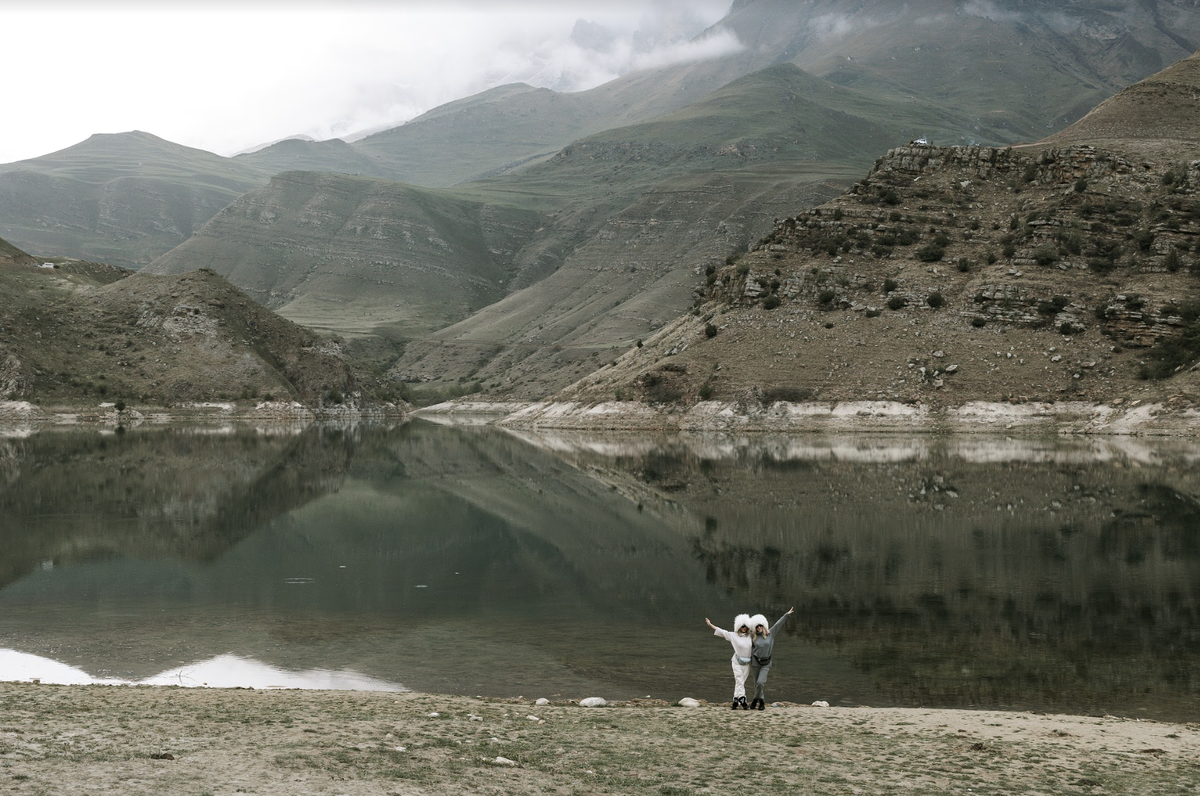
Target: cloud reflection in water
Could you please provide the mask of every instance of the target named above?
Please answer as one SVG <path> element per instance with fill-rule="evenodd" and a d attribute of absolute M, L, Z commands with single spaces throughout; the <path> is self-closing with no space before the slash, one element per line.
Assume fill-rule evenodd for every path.
<path fill-rule="evenodd" d="M 282 689 L 356 690 L 401 692 L 409 690 L 405 686 L 347 670 L 336 671 L 321 669 L 289 671 L 257 661 L 229 654 L 166 671 L 141 680 L 94 677 L 83 670 L 51 659 L 10 649 L 0 649 L 0 681 L 33 682 L 61 685 L 171 685 L 187 687 Z"/>

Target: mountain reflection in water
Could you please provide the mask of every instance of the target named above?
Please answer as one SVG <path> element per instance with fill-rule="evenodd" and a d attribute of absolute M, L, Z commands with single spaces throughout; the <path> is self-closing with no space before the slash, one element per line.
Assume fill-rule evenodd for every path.
<path fill-rule="evenodd" d="M 1200 713 L 1200 677 L 1193 673 L 1200 648 L 1200 444 L 1175 441 L 958 437 L 539 435 L 415 423 L 396 428 L 309 428 L 302 433 L 133 431 L 118 437 L 56 432 L 0 441 L 0 645 L 75 667 L 91 677 L 137 682 L 222 656 L 263 662 L 277 672 L 342 671 L 422 690 L 473 694 L 726 699 L 728 648 L 703 628 L 704 616 L 723 626 L 738 611 L 797 612 L 779 643 L 767 696 L 800 702 L 1004 707 L 1193 719 Z"/>

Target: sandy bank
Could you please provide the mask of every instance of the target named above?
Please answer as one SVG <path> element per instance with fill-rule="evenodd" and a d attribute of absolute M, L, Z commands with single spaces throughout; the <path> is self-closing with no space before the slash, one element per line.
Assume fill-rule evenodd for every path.
<path fill-rule="evenodd" d="M 915 709 L 821 708 L 784 705 L 757 712 L 730 711 L 723 705 L 682 708 L 653 703 L 597 708 L 498 701 L 449 696 L 360 692 L 268 691 L 96 686 L 54 686 L 0 683 L 0 779 L 7 792 L 81 794 L 111 790 L 125 794 L 270 793 L 308 794 L 551 793 L 691 794 L 733 792 L 746 786 L 746 772 L 753 771 L 758 792 L 830 794 L 918 793 L 1139 794 L 1192 792 L 1200 772 L 1200 724 L 1176 725 L 1117 718 Z"/>
<path fill-rule="evenodd" d="M 768 405 L 707 401 L 688 406 L 657 406 L 634 402 L 583 403 L 579 402 L 490 403 L 480 402 L 448 402 L 415 411 L 416 416 L 437 422 L 488 423 L 524 430 L 550 429 L 608 431 L 647 430 L 709 432 L 908 432 L 1070 434 L 1194 436 L 1200 433 L 1200 411 L 1190 406 L 1142 402 L 1099 404 L 1077 402 L 1033 403 L 970 402 L 957 406 L 941 407 L 885 401 L 847 401 L 828 403 L 795 403 L 779 402 Z"/>

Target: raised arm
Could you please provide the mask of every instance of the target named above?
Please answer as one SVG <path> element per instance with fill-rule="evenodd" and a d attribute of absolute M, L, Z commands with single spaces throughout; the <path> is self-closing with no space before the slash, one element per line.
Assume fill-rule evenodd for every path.
<path fill-rule="evenodd" d="M 714 635 L 722 637 L 732 641 L 732 636 L 736 635 L 729 631 L 726 631 L 716 626 L 706 617 L 705 621 L 708 627 L 714 631 Z"/>
<path fill-rule="evenodd" d="M 780 618 L 770 629 L 769 633 L 773 634 L 783 625 L 786 620 L 794 611 L 794 606 Z"/>

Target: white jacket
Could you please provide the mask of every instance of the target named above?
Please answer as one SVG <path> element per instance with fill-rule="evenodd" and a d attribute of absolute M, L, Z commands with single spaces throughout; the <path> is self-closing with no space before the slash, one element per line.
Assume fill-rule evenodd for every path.
<path fill-rule="evenodd" d="M 733 645 L 734 654 L 739 658 L 739 662 L 749 664 L 754 637 L 749 634 L 744 636 L 738 635 L 736 631 L 743 626 L 751 630 L 750 617 L 745 614 L 739 614 L 735 619 L 733 631 L 728 631 L 718 628 L 714 629 L 714 635 L 722 637 L 729 641 Z"/>

